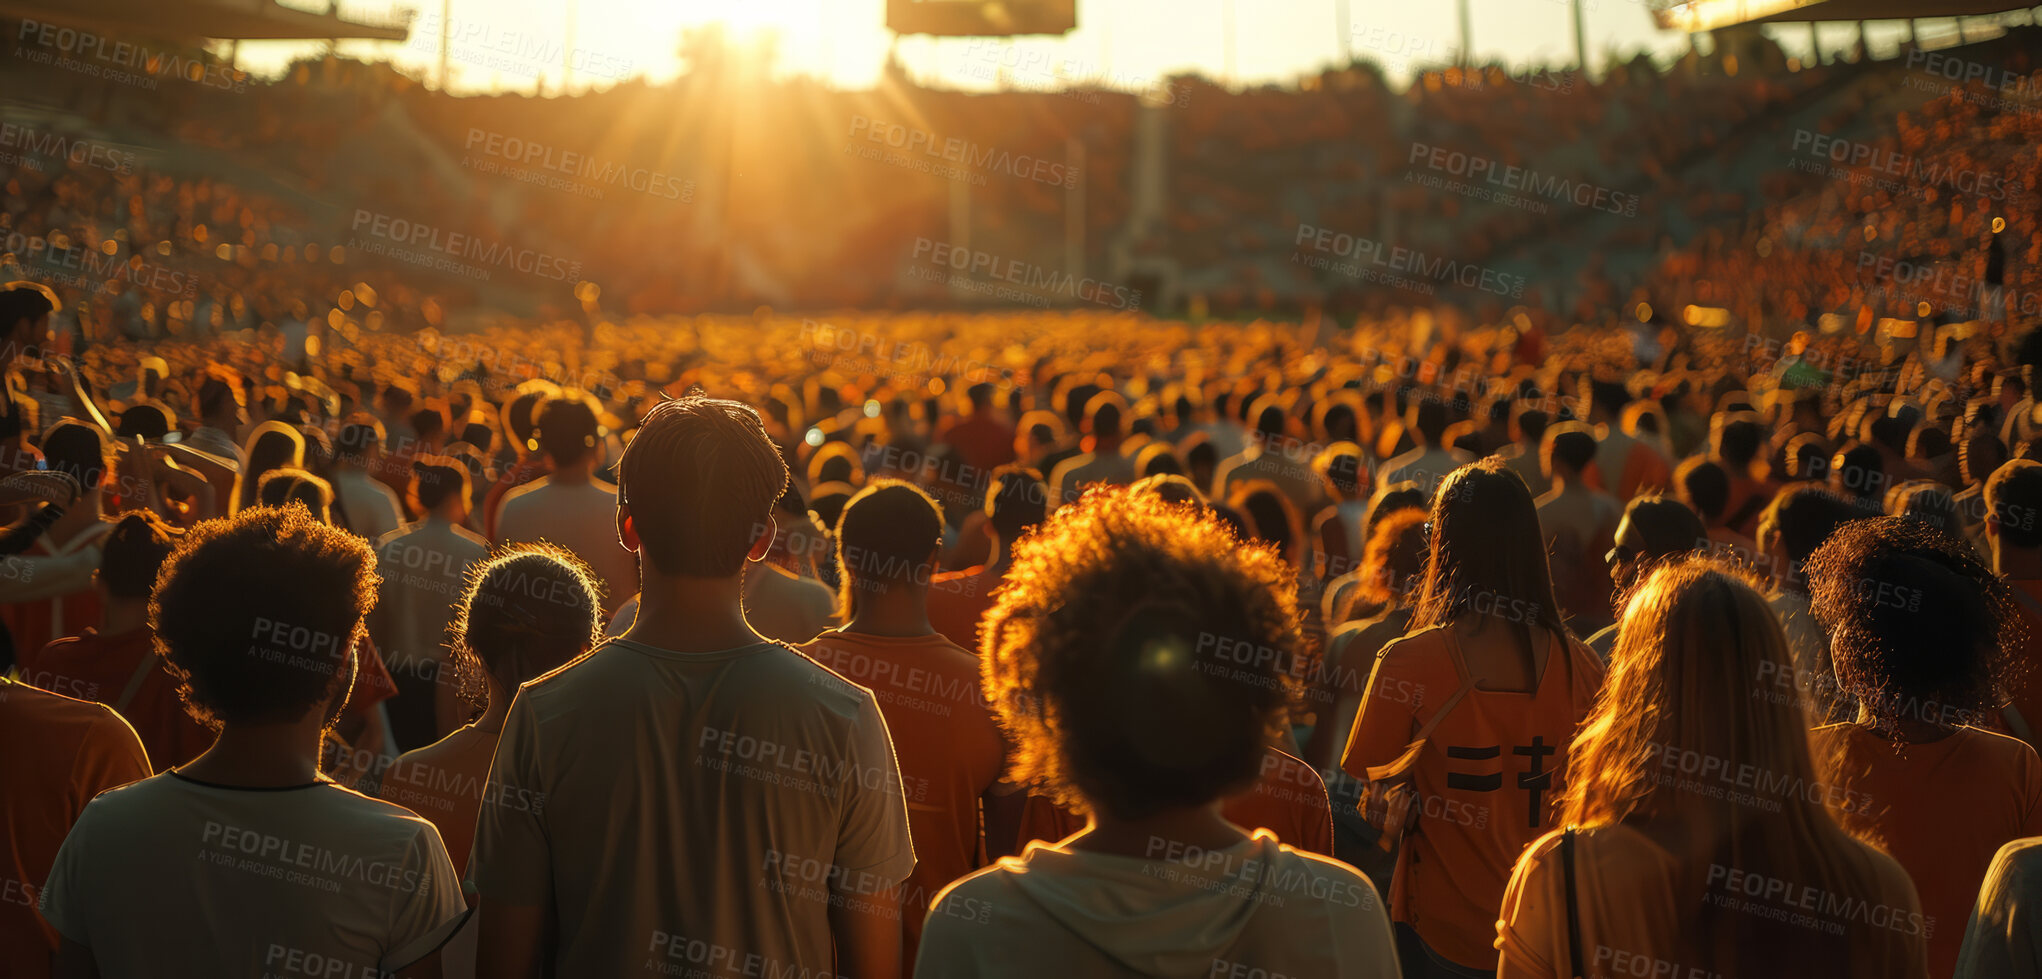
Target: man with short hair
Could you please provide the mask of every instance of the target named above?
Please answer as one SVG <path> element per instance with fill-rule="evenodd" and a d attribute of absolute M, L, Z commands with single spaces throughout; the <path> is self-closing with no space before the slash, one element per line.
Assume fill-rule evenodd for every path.
<path fill-rule="evenodd" d="M 232 471 L 238 472 L 247 462 L 238 440 L 238 434 L 247 420 L 243 395 L 237 383 L 238 378 L 224 368 L 213 367 L 199 387 L 194 400 L 199 425 L 184 441 L 187 445 L 221 459 Z"/>
<path fill-rule="evenodd" d="M 827 540 L 817 533 L 802 495 L 791 481 L 775 505 L 773 547 L 766 559 L 747 566 L 744 600 L 748 619 L 762 636 L 794 644 L 805 643 L 837 623 L 836 597 L 821 581 L 802 573 L 803 567 L 813 567 L 809 553 Z"/>
<path fill-rule="evenodd" d="M 57 640 L 37 651 L 23 651 L 20 679 L 49 691 L 110 706 L 135 730 L 157 772 L 190 761 L 212 744 L 213 734 L 189 716 L 177 695 L 177 680 L 154 650 L 155 635 L 148 623 L 148 605 L 158 573 L 181 534 L 152 512 L 137 510 L 121 515 L 104 539 L 102 563 L 92 577 L 103 615 L 97 628 Z"/>
<path fill-rule="evenodd" d="M 103 541 L 113 526 L 104 517 L 104 491 L 113 473 L 106 441 L 99 428 L 68 417 L 51 426 L 42 439 L 42 449 L 49 468 L 73 478 L 83 492 L 25 552 L 0 559 L 0 621 L 5 621 L 17 649 L 38 650 L 57 638 L 75 634 L 99 622 L 100 604 L 92 589 L 92 575 L 101 563 Z"/>
<path fill-rule="evenodd" d="M 966 392 L 970 407 L 970 414 L 953 422 L 939 432 L 938 440 L 956 448 L 966 464 L 981 472 L 1012 462 L 1015 457 L 1015 430 L 999 418 L 993 404 L 995 389 L 991 383 L 981 382 L 970 386 Z"/>
<path fill-rule="evenodd" d="M 1507 466 L 1522 478 L 1535 499 L 1552 488 L 1542 466 L 1541 455 L 1544 432 L 1548 424 L 1549 415 L 1531 400 L 1519 400 L 1513 404 L 1508 427 L 1511 444 L 1502 447 L 1495 454 L 1504 460 Z"/>
<path fill-rule="evenodd" d="M 1739 560 L 1750 560 L 1757 552 L 1756 542 L 1730 525 L 1728 510 L 1733 484 L 1730 474 L 1721 463 L 1698 457 L 1685 460 L 1676 471 L 1675 480 L 1678 498 L 1702 518 L 1709 538 L 1719 549 L 1731 551 Z"/>
<path fill-rule="evenodd" d="M 444 639 L 471 570 L 489 556 L 488 545 L 463 525 L 470 486 L 467 469 L 457 458 L 425 455 L 414 460 L 412 492 L 424 512 L 424 518 L 384 534 L 376 543 L 381 578 L 380 601 L 368 620 L 372 638 L 397 683 L 397 694 L 384 705 L 399 752 L 426 746 L 467 719 L 456 716 L 447 668 L 451 662 Z M 444 704 L 449 716 L 439 716 Z"/>
<path fill-rule="evenodd" d="M 1678 500 L 1661 496 L 1655 492 L 1635 497 L 1628 503 L 1613 539 L 1613 547 L 1605 554 L 1613 586 L 1612 614 L 1621 619 L 1625 602 L 1631 589 L 1659 564 L 1707 547 L 1706 532 L 1698 516 Z M 1619 623 L 1614 622 L 1587 639 L 1586 643 L 1606 664 L 1609 660 L 1618 634 Z"/>
<path fill-rule="evenodd" d="M 1414 445 L 1411 449 L 1385 462 L 1378 470 L 1378 490 L 1403 481 L 1415 481 L 1429 491 L 1437 487 L 1452 471 L 1474 460 L 1469 452 L 1443 444 L 1449 421 L 1447 406 L 1434 396 L 1414 393 L 1414 400 L 1407 410 L 1405 425 Z"/>
<path fill-rule="evenodd" d="M 1272 483 L 1304 514 L 1314 514 L 1326 497 L 1319 477 L 1311 470 L 1309 452 L 1289 443 L 1286 427 L 1288 415 L 1275 397 L 1265 397 L 1255 410 L 1256 424 L 1252 444 L 1218 466 L 1214 480 L 1214 498 L 1231 498 L 1233 488 L 1254 480 L 1266 480 Z M 1298 457 L 1301 450 L 1308 454 L 1305 458 Z"/>
<path fill-rule="evenodd" d="M 56 976 L 207 975 L 244 976 L 304 971 L 308 961 L 339 963 L 350 974 L 438 975 L 437 950 L 465 920 L 466 904 L 437 829 L 409 811 L 341 787 L 320 774 L 321 747 L 349 697 L 366 613 L 374 601 L 374 556 L 358 536 L 318 523 L 304 507 L 265 505 L 188 530 L 156 580 L 151 609 L 159 650 L 180 679 L 185 703 L 220 732 L 212 746 L 189 764 L 100 795 L 87 805 L 57 856 L 42 898 L 43 915 L 61 936 Z M 171 890 L 138 882 L 175 882 Z"/>
<path fill-rule="evenodd" d="M 1623 515 L 1623 504 L 1613 496 L 1587 485 L 1586 471 L 1594 462 L 1598 442 L 1585 424 L 1570 422 L 1546 428 L 1542 449 L 1543 466 L 1553 489 L 1536 499 L 1538 521 L 1548 549 L 1555 594 L 1576 634 L 1591 634 L 1615 620 L 1610 605 L 1612 583 L 1602 559 L 1614 545 L 1616 531 Z"/>
<path fill-rule="evenodd" d="M 1992 570 L 2008 582 L 2026 631 L 2020 646 L 2023 665 L 2006 719 L 2016 735 L 2033 745 L 2042 745 L 2042 676 L 2037 676 L 2038 664 L 2042 664 L 2042 464 L 2031 460 L 2011 460 L 1997 469 L 1984 484 L 1986 511 L 1983 531 L 1991 550 Z"/>
<path fill-rule="evenodd" d="M 1124 440 L 1123 417 L 1127 403 L 1118 393 L 1104 390 L 1091 398 L 1086 407 L 1084 451 L 1057 464 L 1049 480 L 1058 505 L 1075 502 L 1090 485 L 1127 485 L 1137 478 L 1132 461 L 1120 452 Z"/>
<path fill-rule="evenodd" d="M 753 409 L 735 402 L 690 396 L 654 406 L 622 457 L 615 528 L 639 559 L 644 583 L 640 609 L 628 632 L 562 670 L 523 685 L 510 708 L 492 768 L 490 798 L 479 818 L 470 875 L 480 897 L 479 976 L 592 976 L 720 970 L 726 962 L 754 962 L 761 973 L 893 978 L 902 970 L 897 886 L 915 866 L 906 802 L 886 724 L 873 694 L 751 629 L 740 606 L 744 566 L 763 558 L 772 541 L 771 509 L 789 478 L 786 466 Z"/>
<path fill-rule="evenodd" d="M 1760 517 L 1757 542 L 1774 587 L 1767 601 L 1778 616 L 1795 661 L 1798 688 L 1809 705 L 1811 720 L 1817 723 L 1850 719 L 1856 708 L 1838 684 L 1829 646 L 1829 633 L 1813 613 L 1810 589 L 1804 568 L 1813 553 L 1841 526 L 1864 515 L 1860 510 L 1834 492 L 1816 483 L 1801 483 L 1790 486 L 1774 497 Z"/>
<path fill-rule="evenodd" d="M 518 395 L 503 406 L 500 420 L 515 462 L 505 468 L 486 492 L 481 512 L 484 537 L 496 540 L 496 525 L 504 498 L 511 492 L 547 474 L 550 470 L 546 456 L 534 447 L 537 412 L 549 398 L 547 382 L 535 380 L 527 383 Z"/>
<path fill-rule="evenodd" d="M 849 621 L 801 647 L 802 653 L 872 691 L 882 705 L 908 797 L 917 864 L 900 904 L 904 925 L 904 964 L 911 962 L 930 903 L 944 886 L 982 866 L 981 818 L 1001 811 L 994 794 L 1004 769 L 1005 747 L 983 695 L 977 658 L 935 631 L 927 613 L 931 574 L 939 564 L 943 520 L 936 502 L 919 488 L 897 480 L 879 480 L 855 495 L 841 514 L 836 535 L 842 600 Z M 1008 787 L 996 794 L 1003 798 L 1017 790 Z"/>
<path fill-rule="evenodd" d="M 993 471 L 985 498 L 986 530 L 991 539 L 991 554 L 983 565 L 936 575 L 928 591 L 928 613 L 931 624 L 951 642 L 967 650 L 978 650 L 978 625 L 983 613 L 993 605 L 993 593 L 1002 584 L 1013 559 L 1013 547 L 1024 533 L 1047 517 L 1049 493 L 1036 470 L 1009 464 Z"/>
<path fill-rule="evenodd" d="M 583 560 L 604 585 L 605 613 L 612 613 L 639 589 L 637 560 L 618 540 L 614 521 L 618 488 L 593 476 L 601 461 L 601 430 L 593 410 L 581 398 L 561 397 L 548 402 L 540 409 L 536 433 L 540 451 L 551 461 L 551 474 L 507 494 L 502 505 L 494 543 L 547 541 L 565 548 Z"/>
<path fill-rule="evenodd" d="M 361 414 L 340 428 L 335 440 L 334 455 L 329 471 L 330 481 L 335 494 L 334 507 L 345 526 L 373 544 L 394 531 L 403 523 L 403 507 L 396 492 L 373 475 L 383 469 L 383 432 L 380 424 L 371 415 Z"/>

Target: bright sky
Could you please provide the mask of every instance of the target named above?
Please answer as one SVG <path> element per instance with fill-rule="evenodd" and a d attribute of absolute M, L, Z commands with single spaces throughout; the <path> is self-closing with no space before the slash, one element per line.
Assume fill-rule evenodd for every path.
<path fill-rule="evenodd" d="M 574 62 L 573 90 L 602 87 L 635 75 L 664 82 L 681 70 L 675 54 L 683 29 L 720 21 L 740 40 L 766 30 L 779 34 L 778 74 L 815 76 L 840 89 L 870 89 L 879 77 L 892 36 L 884 26 L 885 0 L 347 0 L 340 11 L 354 20 L 386 21 L 408 6 L 418 10 L 407 42 L 341 42 L 342 54 L 367 60 L 386 60 L 429 80 L 434 76 L 442 20 L 452 25 L 451 87 L 456 91 L 560 89 L 564 61 Z M 984 89 L 1006 87 L 1051 87 L 1064 75 L 1124 89 L 1141 89 L 1183 70 L 1223 80 L 1229 56 L 1224 20 L 1233 6 L 1233 76 L 1238 83 L 1284 82 L 1339 61 L 1343 51 L 1334 0 L 1078 0 L 1078 29 L 1062 37 L 1012 40 L 903 37 L 898 51 L 909 72 L 922 83 Z M 1382 64 L 1395 81 L 1408 77 L 1410 65 L 1449 62 L 1460 43 L 1452 0 L 1348 0 L 1351 51 Z M 1476 60 L 1498 59 L 1512 65 L 1564 65 L 1574 60 L 1568 0 L 1472 0 Z M 1627 58 L 1642 49 L 1670 59 L 1686 47 L 1685 34 L 1658 31 L 1642 0 L 1583 0 L 1591 63 L 1600 66 L 1614 50 Z M 266 76 L 320 45 L 264 41 L 242 45 L 240 66 Z M 1775 32 L 1791 53 L 1807 51 L 1807 29 L 1797 26 Z M 1842 25 L 1824 32 L 1825 48 L 1847 44 L 1851 31 Z M 1874 51 L 1892 44 L 1894 31 L 1873 34 Z M 324 0 L 283 0 L 291 6 L 324 10 Z M 1951 32 L 1948 20 L 1934 31 Z"/>

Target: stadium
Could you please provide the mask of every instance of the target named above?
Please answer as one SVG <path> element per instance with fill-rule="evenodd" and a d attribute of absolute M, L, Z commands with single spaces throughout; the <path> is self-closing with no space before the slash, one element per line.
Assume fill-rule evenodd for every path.
<path fill-rule="evenodd" d="M 2042 977 L 2042 565 L 2042 24 L 1995 0 L 1659 0 L 1241 5 L 1234 0 L 764 0 L 674 5 L 625 0 L 0 0 L 0 311 L 6 387 L 0 425 L 0 976 L 414 976 Z"/>

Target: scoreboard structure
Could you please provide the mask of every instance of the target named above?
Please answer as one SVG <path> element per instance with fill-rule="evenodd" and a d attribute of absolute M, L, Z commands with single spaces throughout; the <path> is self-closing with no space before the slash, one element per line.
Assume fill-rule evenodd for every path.
<path fill-rule="evenodd" d="M 1076 28 L 1076 0 L 887 0 L 887 27 L 896 33 L 955 37 L 978 36 L 1063 35 Z"/>

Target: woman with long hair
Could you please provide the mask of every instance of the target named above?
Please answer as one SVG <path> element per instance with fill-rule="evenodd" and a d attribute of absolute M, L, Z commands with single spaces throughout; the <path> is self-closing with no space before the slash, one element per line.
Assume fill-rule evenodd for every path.
<path fill-rule="evenodd" d="M 1910 878 L 1892 858 L 1849 835 L 1825 807 L 1864 804 L 1819 779 L 1785 636 L 1749 573 L 1713 559 L 1690 559 L 1662 565 L 1650 574 L 1626 608 L 1605 693 L 1572 745 L 1570 777 L 1560 803 L 1564 830 L 1546 834 L 1521 856 L 1503 899 L 1497 929 L 1502 979 L 1613 974 L 1704 976 L 1738 979 L 1778 976 L 1920 977 L 1926 975 L 1926 924 Z"/>
<path fill-rule="evenodd" d="M 1523 481 L 1500 459 L 1493 457 L 1456 469 L 1441 485 L 1429 511 L 1429 562 L 1409 634 L 1381 649 L 1341 763 L 1356 778 L 1401 786 L 1379 821 L 1387 830 L 1411 829 L 1399 847 L 1389 895 L 1406 976 L 1487 976 L 1496 968 L 1493 921 L 1511 866 L 1524 846 L 1550 827 L 1569 762 L 1568 742 L 1593 702 L 1604 672 L 1597 658 L 1562 625 L 1534 503 Z M 1396 834 L 1385 832 L 1384 848 L 1399 844 Z"/>
<path fill-rule="evenodd" d="M 258 491 L 263 476 L 273 470 L 283 468 L 303 469 L 305 459 L 305 445 L 303 436 L 289 424 L 278 421 L 266 421 L 256 427 L 250 434 L 244 445 L 245 462 L 236 488 L 233 507 L 234 511 L 258 504 Z"/>

